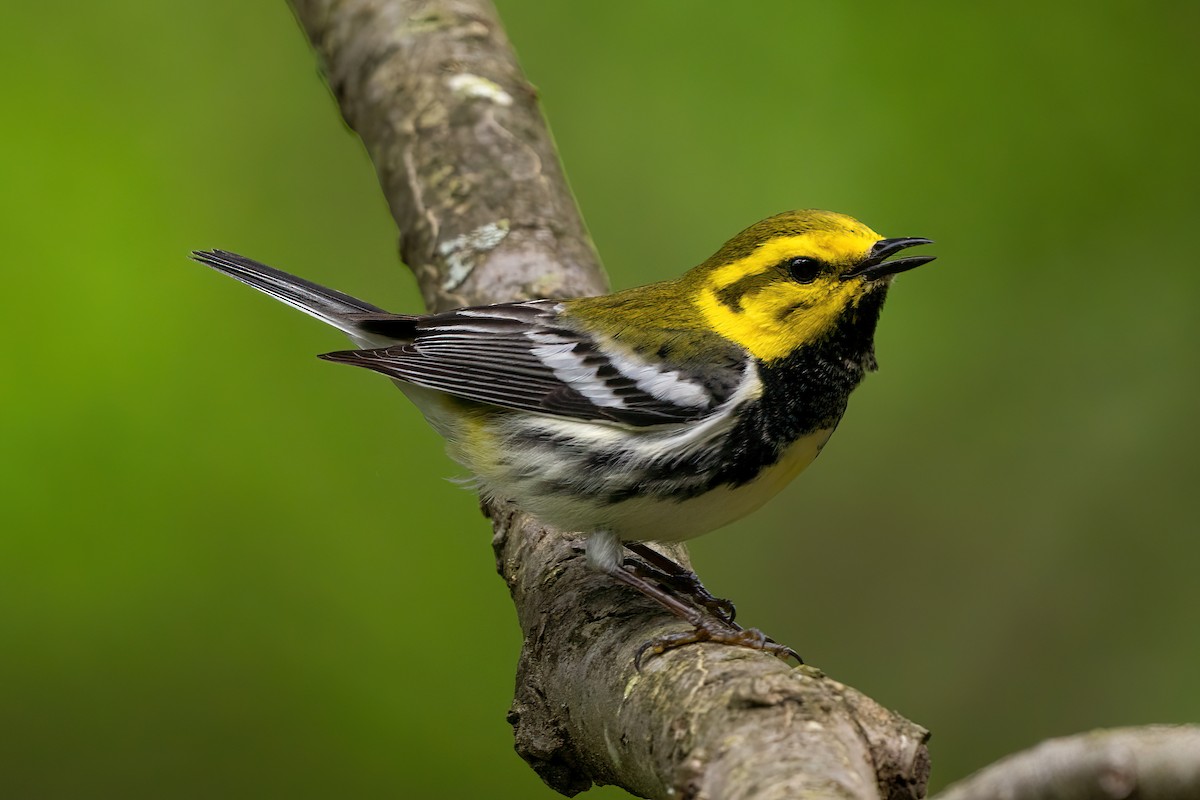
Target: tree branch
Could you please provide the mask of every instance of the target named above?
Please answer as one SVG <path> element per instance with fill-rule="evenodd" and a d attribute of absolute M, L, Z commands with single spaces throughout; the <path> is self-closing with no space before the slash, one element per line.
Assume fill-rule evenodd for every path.
<path fill-rule="evenodd" d="M 585 566 L 576 538 L 547 530 L 513 509 L 494 509 L 497 565 L 512 591 L 525 639 L 512 712 L 518 751 L 553 788 L 571 795 L 596 783 L 613 783 L 645 797 L 766 797 L 819 796 L 845 798 L 916 797 L 922 793 L 926 768 L 924 731 L 814 670 L 793 671 L 772 656 L 713 645 L 690 646 L 653 660 L 640 677 L 632 667 L 633 653 L 646 639 L 680 626 L 674 618 Z M 346 121 L 363 138 L 400 231 L 400 254 L 419 279 L 426 302 L 431 309 L 532 297 L 592 294 L 605 290 L 603 275 L 565 181 L 531 87 L 521 72 L 492 7 L 479 0 L 295 0 L 294 11 L 320 54 Z"/>
<path fill-rule="evenodd" d="M 596 783 L 620 785 L 636 795 L 657 798 L 914 798 L 923 796 L 928 770 L 926 731 L 812 668 L 794 669 L 763 653 L 707 644 L 688 646 L 651 660 L 640 675 L 632 667 L 634 652 L 647 639 L 680 628 L 680 623 L 661 609 L 585 566 L 577 536 L 551 531 L 512 507 L 485 508 L 494 521 L 497 567 L 510 588 L 525 637 L 511 717 L 518 751 L 552 788 L 570 796 Z M 564 178 L 532 89 L 521 72 L 494 11 L 485 0 L 292 0 L 296 16 L 316 48 L 345 119 L 365 142 L 400 232 L 400 253 L 419 281 L 428 308 L 437 309 L 531 297 L 576 296 L 604 292 L 606 281 Z M 682 547 L 668 551 L 686 564 Z"/>

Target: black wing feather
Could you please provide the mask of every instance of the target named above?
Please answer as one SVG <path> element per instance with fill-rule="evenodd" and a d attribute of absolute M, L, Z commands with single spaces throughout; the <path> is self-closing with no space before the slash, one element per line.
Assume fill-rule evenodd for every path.
<path fill-rule="evenodd" d="M 410 340 L 390 347 L 335 352 L 320 356 L 327 360 L 364 367 L 399 380 L 478 402 L 540 414 L 640 426 L 684 423 L 709 415 L 733 393 L 748 362 L 735 359 L 706 375 L 694 368 L 688 370 L 672 365 L 651 365 L 626 352 L 620 364 L 586 333 L 559 317 L 560 304 L 554 301 L 534 301 L 464 309 L 435 315 L 393 321 L 379 316 L 359 323 L 373 332 Z M 677 379 L 688 383 L 688 402 L 677 402 L 640 386 L 630 371 L 655 371 L 675 373 L 661 378 L 668 384 Z M 557 368 L 547 361 L 558 360 L 569 367 Z M 555 353 L 547 358 L 545 347 Z"/>

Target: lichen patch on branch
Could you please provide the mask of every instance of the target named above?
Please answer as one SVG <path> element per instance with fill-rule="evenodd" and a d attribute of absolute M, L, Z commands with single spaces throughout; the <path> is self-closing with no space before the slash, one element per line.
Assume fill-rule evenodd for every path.
<path fill-rule="evenodd" d="M 480 76 L 468 73 L 460 73 L 450 76 L 447 80 L 447 84 L 451 90 L 460 95 L 472 98 L 485 99 L 502 106 L 510 106 L 513 102 L 512 96 L 496 83 Z"/>
<path fill-rule="evenodd" d="M 466 233 L 448 240 L 438 245 L 438 252 L 447 265 L 446 275 L 441 288 L 446 291 L 454 291 L 469 277 L 474 268 L 476 257 L 495 248 L 507 237 L 510 227 L 509 220 L 502 219 L 495 222 L 486 224 Z"/>

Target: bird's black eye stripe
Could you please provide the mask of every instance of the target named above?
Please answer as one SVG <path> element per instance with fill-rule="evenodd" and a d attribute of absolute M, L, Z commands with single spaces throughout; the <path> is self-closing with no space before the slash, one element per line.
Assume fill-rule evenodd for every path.
<path fill-rule="evenodd" d="M 824 267 L 823 262 L 815 258 L 802 256 L 789 259 L 785 262 L 785 267 L 790 277 L 797 282 L 805 284 L 812 283 L 818 276 Z"/>

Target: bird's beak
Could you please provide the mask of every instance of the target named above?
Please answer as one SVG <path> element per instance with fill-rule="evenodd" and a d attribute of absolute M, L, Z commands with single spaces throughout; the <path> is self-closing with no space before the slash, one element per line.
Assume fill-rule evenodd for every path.
<path fill-rule="evenodd" d="M 840 276 L 842 280 L 859 277 L 869 280 L 876 280 L 909 270 L 934 260 L 935 256 L 914 256 L 886 261 L 887 258 L 902 250 L 915 246 L 933 244 L 933 240 L 917 237 L 901 237 L 881 240 L 875 243 L 864 260 L 852 267 Z"/>

